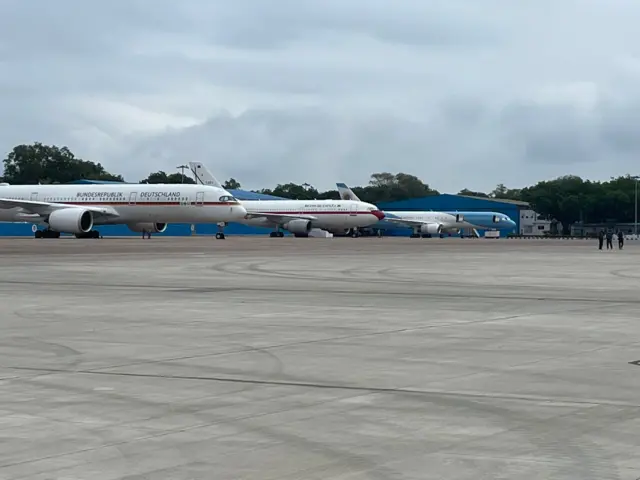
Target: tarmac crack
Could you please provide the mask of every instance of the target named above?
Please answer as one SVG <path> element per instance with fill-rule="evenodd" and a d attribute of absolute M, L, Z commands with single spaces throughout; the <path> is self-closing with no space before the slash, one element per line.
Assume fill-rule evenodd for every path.
<path fill-rule="evenodd" d="M 404 388 L 349 385 L 332 383 L 282 381 L 232 377 L 206 376 L 176 375 L 143 373 L 125 372 L 114 372 L 91 370 L 74 370 L 39 367 L 28 367 L 8 366 L 7 368 L 22 371 L 30 371 L 63 374 L 101 375 L 106 376 L 174 380 L 181 380 L 248 384 L 257 385 L 294 387 L 316 389 L 353 391 L 387 394 L 404 394 L 446 397 L 453 397 L 482 399 L 507 400 L 538 403 L 543 402 L 551 403 L 556 402 L 592 406 L 616 406 L 640 409 L 640 404 L 596 399 L 589 400 L 563 397 L 555 397 L 528 395 L 519 395 L 503 393 L 453 391 L 441 390 L 428 390 Z"/>

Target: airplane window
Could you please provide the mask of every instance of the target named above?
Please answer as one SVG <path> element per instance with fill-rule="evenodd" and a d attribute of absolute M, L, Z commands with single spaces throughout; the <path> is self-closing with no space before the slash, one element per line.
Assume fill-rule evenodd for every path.
<path fill-rule="evenodd" d="M 228 196 L 224 195 L 226 196 L 221 196 L 219 199 L 219 201 L 224 202 L 233 202 L 238 201 L 232 196 Z"/>

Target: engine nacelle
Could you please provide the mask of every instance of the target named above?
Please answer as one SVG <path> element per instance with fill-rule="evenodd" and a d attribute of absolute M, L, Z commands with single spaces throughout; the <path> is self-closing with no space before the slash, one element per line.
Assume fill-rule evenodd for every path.
<path fill-rule="evenodd" d="M 49 218 L 47 220 L 50 229 L 54 231 L 75 234 L 89 233 L 93 227 L 93 216 L 91 211 L 80 208 L 66 208 L 64 209 L 55 210 L 49 214 Z"/>
<path fill-rule="evenodd" d="M 296 219 L 288 222 L 284 226 L 288 231 L 294 234 L 308 234 L 312 227 L 310 220 Z"/>
<path fill-rule="evenodd" d="M 433 224 L 423 224 L 420 228 L 420 233 L 423 234 L 428 234 L 432 235 L 436 234 L 440 234 L 442 230 L 442 225 L 440 224 L 435 224 L 431 223 Z"/>
<path fill-rule="evenodd" d="M 129 229 L 135 232 L 140 233 L 144 232 L 149 233 L 163 233 L 167 227 L 167 223 L 155 223 L 151 222 L 149 223 L 143 223 L 129 224 L 127 225 Z"/>

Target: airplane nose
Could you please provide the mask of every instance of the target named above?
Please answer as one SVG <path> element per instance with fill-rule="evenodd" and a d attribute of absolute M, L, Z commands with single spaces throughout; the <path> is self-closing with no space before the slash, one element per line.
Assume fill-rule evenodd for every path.
<path fill-rule="evenodd" d="M 371 213 L 379 220 L 380 220 L 384 219 L 385 215 L 381 210 L 373 210 Z"/>
<path fill-rule="evenodd" d="M 241 217 L 245 217 L 247 213 L 246 208 L 241 205 L 237 205 L 232 207 L 232 211 L 234 215 L 234 216 Z"/>

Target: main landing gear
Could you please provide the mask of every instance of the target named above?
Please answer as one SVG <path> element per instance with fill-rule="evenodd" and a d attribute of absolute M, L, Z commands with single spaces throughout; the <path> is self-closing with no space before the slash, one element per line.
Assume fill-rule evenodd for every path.
<path fill-rule="evenodd" d="M 44 229 L 46 230 L 36 230 L 34 233 L 35 238 L 60 238 L 60 232 L 58 232 L 48 229 Z"/>
<path fill-rule="evenodd" d="M 92 230 L 86 233 L 76 234 L 75 235 L 76 238 L 101 238 L 100 232 L 96 230 Z"/>
<path fill-rule="evenodd" d="M 275 232 L 270 232 L 270 237 L 274 238 L 276 237 L 280 238 L 284 237 L 284 232 L 278 231 L 273 231 Z"/>
<path fill-rule="evenodd" d="M 47 228 L 43 230 L 37 230 L 33 233 L 35 238 L 60 238 L 61 233 Z M 100 232 L 96 230 L 92 230 L 86 233 L 76 234 L 75 235 L 76 238 L 101 238 Z"/>
<path fill-rule="evenodd" d="M 410 238 L 430 238 L 433 236 L 430 234 L 422 234 L 418 231 L 420 230 L 415 229 L 411 235 L 410 234 Z"/>

